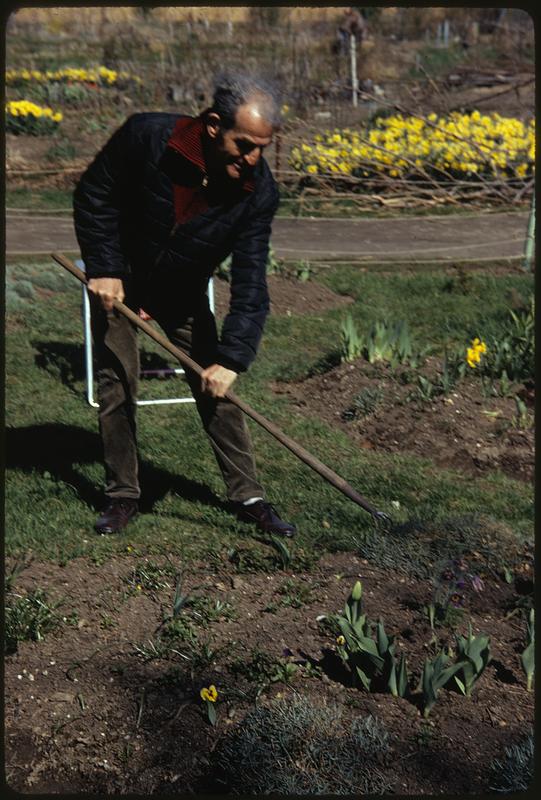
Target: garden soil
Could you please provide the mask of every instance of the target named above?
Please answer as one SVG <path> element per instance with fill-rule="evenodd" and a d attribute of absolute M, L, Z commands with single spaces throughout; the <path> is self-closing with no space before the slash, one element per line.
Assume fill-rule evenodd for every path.
<path fill-rule="evenodd" d="M 363 583 L 363 609 L 371 619 L 383 618 L 387 632 L 396 634 L 397 651 L 406 653 L 410 674 L 419 677 L 425 657 L 436 653 L 424 607 L 433 600 L 432 582 L 388 569 L 351 553 L 313 554 L 311 568 L 247 571 L 224 553 L 212 563 L 175 564 L 183 574 L 183 593 L 230 603 L 235 615 L 210 622 L 199 633 L 216 654 L 192 673 L 181 651 L 147 661 L 141 654 L 172 607 L 175 585 L 171 579 L 158 589 L 136 589 L 133 569 L 145 559 L 131 547 L 126 533 L 126 553 L 99 564 L 78 557 L 64 566 L 31 560 L 15 579 L 14 591 L 22 594 L 45 586 L 67 619 L 39 642 L 23 642 L 5 660 L 5 761 L 8 786 L 21 793 L 164 794 L 224 794 L 228 786 L 218 782 L 221 744 L 253 706 L 258 675 L 238 671 L 259 651 L 299 667 L 290 683 L 272 682 L 257 699 L 264 706 L 279 697 L 293 698 L 298 692 L 316 704 L 339 704 L 347 717 L 374 715 L 390 733 L 390 752 L 378 754 L 377 766 L 391 783 L 394 793 L 407 795 L 487 793 L 491 784 L 490 765 L 532 728 L 534 715 L 533 693 L 528 693 L 518 657 L 525 647 L 525 627 L 520 605 L 533 591 L 532 555 L 517 548 L 512 582 L 489 570 L 483 573 L 484 590 L 468 594 L 465 620 L 471 618 L 474 632 L 490 635 L 492 660 L 469 699 L 452 690 L 443 689 L 428 719 L 423 718 L 416 693 L 406 699 L 354 689 L 336 653 L 335 636 L 320 617 L 341 610 L 356 579 Z M 343 429 L 359 447 L 415 454 L 433 459 L 438 465 L 476 474 L 495 467 L 521 480 L 531 480 L 533 466 L 533 433 L 515 430 L 508 424 L 513 410 L 505 398 L 482 398 L 476 383 L 465 381 L 458 392 L 430 403 L 405 402 L 406 385 L 396 381 L 387 370 L 356 361 L 295 384 L 275 384 L 274 391 L 289 396 L 300 414 L 321 418 Z M 274 313 L 314 312 L 349 302 L 310 280 L 292 290 L 287 278 L 269 276 Z M 346 422 L 340 416 L 360 390 L 377 386 L 387 399 L 368 418 Z M 218 688 L 217 725 L 209 725 L 198 690 L 212 683 Z M 436 627 L 439 645 L 455 643 L 450 627 Z M 223 313 L 227 287 L 217 282 L 218 315 Z M 331 508 L 320 524 L 323 533 L 333 532 Z M 531 403 L 531 392 L 524 386 L 525 401 Z"/>
<path fill-rule="evenodd" d="M 496 469 L 513 478 L 529 482 L 533 481 L 535 460 L 533 421 L 534 384 L 523 384 L 517 389 L 528 410 L 530 427 L 517 427 L 517 410 L 513 391 L 508 397 L 484 396 L 482 382 L 474 377 L 464 380 L 447 396 L 441 395 L 429 400 L 419 399 L 411 382 L 401 384 L 400 377 L 408 378 L 408 367 L 392 371 L 388 365 L 369 365 L 361 358 L 352 363 L 344 363 L 325 373 L 294 384 L 274 383 L 274 390 L 292 401 L 295 408 L 302 413 L 320 418 L 344 431 L 360 448 L 392 453 L 406 453 L 429 459 L 441 468 L 457 469 L 469 475 L 480 475 Z M 433 383 L 441 376 L 441 362 L 429 357 L 425 366 L 416 372 Z M 377 397 L 374 410 L 348 420 L 348 416 L 355 415 L 355 399 L 365 397 Z"/>
<path fill-rule="evenodd" d="M 485 578 L 485 589 L 470 599 L 473 629 L 491 636 L 493 658 L 470 699 L 443 689 L 428 720 L 424 720 L 415 701 L 353 689 L 337 657 L 334 638 L 318 622 L 318 616 L 341 610 L 355 580 L 361 579 L 364 589 L 364 608 L 370 616 L 383 618 L 387 632 L 396 632 L 398 652 L 406 652 L 410 671 L 419 674 L 425 657 L 431 654 L 431 630 L 421 608 L 432 599 L 430 584 L 379 568 L 349 553 L 325 555 L 310 573 L 236 574 L 233 566 L 190 565 L 183 591 L 230 602 L 236 611 L 235 619 L 217 621 L 204 632 L 214 648 L 222 648 L 214 662 L 190 679 L 180 656 L 146 662 L 135 653 L 135 646 L 151 639 L 171 604 L 172 590 L 128 592 L 135 557 L 132 553 L 97 566 L 77 558 L 63 567 L 50 563 L 30 565 L 18 578 L 18 591 L 45 586 L 57 587 L 75 621 L 37 643 L 22 642 L 17 652 L 6 659 L 6 773 L 9 785 L 21 793 L 91 793 L 102 796 L 120 793 L 155 794 L 222 793 L 226 790 L 213 780 L 218 767 L 214 753 L 221 740 L 237 726 L 250 707 L 250 682 L 233 674 L 232 662 L 248 662 L 255 647 L 278 659 L 287 656 L 299 669 L 289 686 L 275 682 L 258 700 L 263 704 L 300 692 L 315 704 L 340 704 L 347 715 L 375 716 L 390 733 L 390 752 L 378 758 L 378 766 L 392 782 L 394 793 L 411 795 L 486 792 L 492 760 L 504 756 L 502 748 L 519 740 L 533 723 L 533 696 L 526 691 L 517 656 L 523 648 L 524 628 L 520 615 L 506 617 L 513 599 L 513 588 L 496 579 Z M 280 605 L 281 587 L 289 577 L 311 590 L 302 608 Z M 217 725 L 211 728 L 203 712 L 198 689 L 211 684 L 218 686 Z M 308 661 L 321 670 L 320 677 L 311 677 L 305 668 Z"/>

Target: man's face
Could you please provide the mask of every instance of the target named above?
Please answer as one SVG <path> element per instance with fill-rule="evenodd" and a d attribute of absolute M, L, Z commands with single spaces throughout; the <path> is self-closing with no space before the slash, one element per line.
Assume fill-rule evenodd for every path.
<path fill-rule="evenodd" d="M 258 162 L 265 147 L 271 143 L 273 131 L 272 125 L 260 114 L 257 102 L 249 102 L 238 109 L 234 127 L 228 130 L 223 130 L 219 125 L 219 115 L 210 114 L 206 129 L 212 141 L 212 154 L 213 168 L 224 169 L 229 178 L 236 180 L 247 178 Z"/>

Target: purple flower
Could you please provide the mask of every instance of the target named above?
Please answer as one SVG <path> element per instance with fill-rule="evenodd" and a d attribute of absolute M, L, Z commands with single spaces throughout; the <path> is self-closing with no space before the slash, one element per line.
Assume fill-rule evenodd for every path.
<path fill-rule="evenodd" d="M 283 656 L 287 658 L 293 656 L 293 651 L 286 647 L 283 651 Z"/>
<path fill-rule="evenodd" d="M 450 598 L 450 602 L 451 602 L 453 606 L 457 608 L 463 606 L 464 602 L 464 600 L 463 596 L 457 593 L 454 593 Z"/>

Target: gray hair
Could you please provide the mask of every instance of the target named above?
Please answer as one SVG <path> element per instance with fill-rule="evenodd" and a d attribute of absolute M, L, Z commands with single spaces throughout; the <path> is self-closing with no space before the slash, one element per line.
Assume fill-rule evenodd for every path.
<path fill-rule="evenodd" d="M 216 113 L 220 116 L 223 129 L 229 129 L 234 127 L 238 110 L 242 106 L 254 99 L 260 100 L 260 110 L 265 120 L 275 128 L 280 127 L 281 119 L 279 90 L 274 83 L 264 78 L 244 73 L 227 72 L 218 76 L 214 84 L 213 104 L 209 110 Z"/>

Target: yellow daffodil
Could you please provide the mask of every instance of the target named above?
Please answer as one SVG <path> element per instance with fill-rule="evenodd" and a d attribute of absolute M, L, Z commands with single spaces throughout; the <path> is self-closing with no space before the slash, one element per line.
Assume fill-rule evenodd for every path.
<path fill-rule="evenodd" d="M 47 81 L 60 82 L 64 81 L 77 82 L 89 82 L 93 83 L 104 82 L 104 85 L 111 85 L 117 82 L 119 76 L 123 80 L 129 80 L 138 84 L 142 83 L 141 79 L 137 76 L 125 72 L 119 73 L 104 66 L 91 69 L 74 68 L 68 67 L 56 70 L 48 70 L 44 73 L 38 70 L 6 70 L 6 84 L 16 84 L 22 81 L 30 82 L 31 81 L 43 82 Z"/>
<path fill-rule="evenodd" d="M 26 132 L 35 133 L 47 133 L 63 118 L 60 112 L 53 112 L 53 110 L 47 107 L 42 107 L 28 100 L 8 101 L 5 106 L 7 125 L 6 123 L 7 130 L 17 133 Z M 10 126 L 10 119 L 18 118 L 22 121 L 16 125 Z"/>
<path fill-rule="evenodd" d="M 481 359 L 481 354 L 487 353 L 487 347 L 485 342 L 476 337 L 471 342 L 471 346 L 467 348 L 466 357 L 466 361 L 471 368 L 476 368 Z"/>
<path fill-rule="evenodd" d="M 326 173 L 364 174 L 369 163 L 373 170 L 385 171 L 394 178 L 413 170 L 440 169 L 456 175 L 512 177 L 524 178 L 535 171 L 535 119 L 525 124 L 520 120 L 502 117 L 495 113 L 488 115 L 475 111 L 470 114 L 451 113 L 446 117 L 438 117 L 434 112 L 427 117 L 429 125 L 422 119 L 395 114 L 376 120 L 369 130 L 352 128 L 336 129 L 315 135 L 314 145 L 304 142 L 292 151 L 290 162 L 297 170 L 314 174 L 314 149 L 319 167 Z"/>
<path fill-rule="evenodd" d="M 467 348 L 467 355 L 466 360 L 468 364 L 471 368 L 476 368 L 477 364 L 480 360 L 479 352 L 472 348 Z"/>
<path fill-rule="evenodd" d="M 480 352 L 481 353 L 485 353 L 487 349 L 486 344 L 486 343 L 481 340 L 477 337 L 472 340 L 471 344 L 472 348 Z"/>

